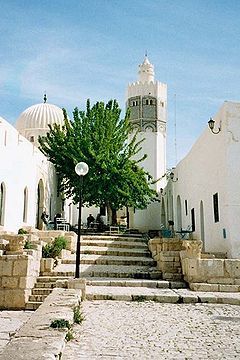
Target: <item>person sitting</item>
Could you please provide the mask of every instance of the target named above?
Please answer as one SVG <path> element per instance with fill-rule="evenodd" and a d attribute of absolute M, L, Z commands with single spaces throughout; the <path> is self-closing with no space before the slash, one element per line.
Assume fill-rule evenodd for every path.
<path fill-rule="evenodd" d="M 102 215 L 99 213 L 97 216 L 96 220 L 97 226 L 98 231 L 103 231 L 104 225 L 104 223 Z"/>
<path fill-rule="evenodd" d="M 93 223 L 95 219 L 92 215 L 93 214 L 89 214 L 89 216 L 87 218 L 87 228 L 91 227 L 91 223 Z"/>

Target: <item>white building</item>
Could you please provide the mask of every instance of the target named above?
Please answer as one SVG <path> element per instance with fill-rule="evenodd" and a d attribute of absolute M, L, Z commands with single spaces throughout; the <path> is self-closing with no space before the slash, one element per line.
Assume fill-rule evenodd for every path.
<path fill-rule="evenodd" d="M 24 226 L 32 226 L 41 229 L 43 225 L 41 219 L 41 215 L 44 210 L 53 218 L 56 212 L 61 212 L 61 200 L 57 195 L 57 180 L 53 165 L 47 161 L 46 157 L 36 148 L 38 135 L 42 135 L 48 130 L 48 124 L 59 123 L 63 122 L 63 114 L 61 109 L 51 104 L 44 103 L 32 106 L 22 113 L 17 121 L 17 126 L 19 132 L 5 120 L 0 117 L 0 229 L 16 232 L 20 228 Z M 25 135 L 30 141 L 26 140 Z"/>
<path fill-rule="evenodd" d="M 240 258 L 240 187 L 239 183 L 240 175 L 240 103 L 229 102 L 225 102 L 215 117 L 215 126 L 214 130 L 218 134 L 213 134 L 208 127 L 195 143 L 187 156 L 178 164 L 174 170 L 174 176 L 173 180 L 169 180 L 168 184 L 164 191 L 161 214 L 161 221 L 165 226 L 168 220 L 174 220 L 176 230 L 192 228 L 194 237 L 203 241 L 204 249 L 207 252 L 220 252 L 227 253 L 229 257 L 236 258 Z"/>
<path fill-rule="evenodd" d="M 151 174 L 154 180 L 160 179 L 166 173 L 166 130 L 167 108 L 167 85 L 154 80 L 154 67 L 146 56 L 143 62 L 139 67 L 139 76 L 138 81 L 128 85 L 126 106 L 130 108 L 130 120 L 135 128 L 139 130 L 138 140 L 145 139 L 142 145 L 142 149 L 137 158 L 141 157 L 147 153 L 147 157 L 140 165 Z M 147 210 L 135 210 L 134 216 L 131 217 L 131 226 L 144 231 L 152 229 L 160 229 L 160 206 L 157 201 L 148 206 Z M 163 183 L 158 181 L 153 186 L 158 193 Z"/>

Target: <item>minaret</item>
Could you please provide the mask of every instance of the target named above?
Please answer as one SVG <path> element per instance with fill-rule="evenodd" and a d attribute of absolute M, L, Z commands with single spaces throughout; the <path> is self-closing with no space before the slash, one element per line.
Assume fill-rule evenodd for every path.
<path fill-rule="evenodd" d="M 138 77 L 138 81 L 128 85 L 126 106 L 130 109 L 130 120 L 135 128 L 139 130 L 138 140 L 145 138 L 144 142 L 142 144 L 142 149 L 138 156 L 138 158 L 142 155 L 147 154 L 147 158 L 140 164 L 147 171 L 152 175 L 155 180 L 161 178 L 166 172 L 166 128 L 167 106 L 167 85 L 154 80 L 154 67 L 150 62 L 146 54 L 143 63 L 139 65 Z M 136 216 L 135 215 L 134 225 L 140 227 L 139 222 L 140 220 L 139 216 L 146 222 L 149 217 L 149 227 L 152 229 L 160 227 L 160 215 L 151 210 L 155 206 L 150 206 L 146 211 L 137 211 L 143 215 Z M 159 192 L 161 187 L 163 187 L 161 183 L 158 182 L 152 186 Z M 148 216 L 144 214 L 147 210 Z"/>

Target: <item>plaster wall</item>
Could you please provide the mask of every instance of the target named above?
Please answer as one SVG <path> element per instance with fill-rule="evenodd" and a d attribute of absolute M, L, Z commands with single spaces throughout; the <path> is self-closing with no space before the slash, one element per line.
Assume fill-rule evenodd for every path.
<path fill-rule="evenodd" d="M 196 228 L 193 237 L 203 241 L 204 250 L 208 252 L 226 252 L 229 257 L 240 257 L 240 241 L 239 237 L 240 231 L 240 192 L 239 188 L 240 166 L 239 168 L 240 142 L 240 103 L 225 102 L 215 117 L 215 131 L 220 125 L 221 129 L 219 134 L 215 135 L 207 128 L 196 142 L 187 156 L 179 163 L 174 171 L 175 176 L 173 182 L 169 179 L 168 186 L 168 191 L 172 187 L 175 230 L 181 230 L 177 228 L 179 213 L 179 207 L 177 208 L 177 197 L 180 196 L 182 220 L 182 228 L 185 229 L 191 224 L 191 209 L 194 209 L 195 215 L 195 222 Z M 215 222 L 213 206 L 213 195 L 218 193 L 219 211 L 219 221 Z M 201 200 L 203 205 L 203 216 L 200 215 L 200 206 Z M 185 206 L 185 199 L 187 202 L 187 213 Z"/>
<path fill-rule="evenodd" d="M 4 222 L 1 227 L 5 230 L 16 232 L 22 226 L 36 226 L 37 200 L 37 190 L 40 179 L 43 181 L 44 193 L 43 205 L 46 209 L 48 214 L 50 210 L 50 198 L 52 213 L 55 213 L 56 203 L 56 176 L 53 167 L 41 152 L 27 140 L 19 134 L 17 130 L 6 121 L 0 117 L 0 184 L 4 182 L 5 190 Z M 27 209 L 27 221 L 23 223 L 24 191 L 26 187 L 28 194 Z"/>

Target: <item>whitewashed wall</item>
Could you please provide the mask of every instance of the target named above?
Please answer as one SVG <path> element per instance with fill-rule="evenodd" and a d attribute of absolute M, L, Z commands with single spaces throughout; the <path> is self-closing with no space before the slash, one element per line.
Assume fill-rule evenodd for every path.
<path fill-rule="evenodd" d="M 37 187 L 41 178 L 44 186 L 44 199 L 43 204 L 48 214 L 50 211 L 50 197 L 51 201 L 52 217 L 57 210 L 56 177 L 53 167 L 46 159 L 46 157 L 34 146 L 27 140 L 17 132 L 17 130 L 6 121 L 0 117 L 0 184 L 4 183 L 6 190 L 5 208 L 4 225 L 0 227 L 2 229 L 10 231 L 16 231 L 24 225 L 36 226 L 37 198 Z M 24 191 L 26 186 L 28 190 L 28 200 L 27 221 L 23 223 Z"/>
<path fill-rule="evenodd" d="M 225 102 L 218 113 L 213 119 L 216 121 L 215 130 L 221 125 L 221 130 L 219 134 L 215 135 L 207 128 L 195 143 L 187 156 L 179 163 L 174 171 L 175 177 L 173 182 L 169 179 L 168 186 L 165 190 L 166 194 L 170 192 L 172 187 L 175 229 L 179 230 L 181 224 L 184 230 L 191 224 L 191 209 L 195 208 L 195 214 L 196 230 L 193 237 L 203 240 L 205 251 L 212 252 L 227 252 L 229 257 L 240 258 L 240 147 L 240 103 Z M 219 222 L 214 222 L 213 201 L 213 194 L 218 193 L 219 207 Z M 165 206 L 171 202 L 169 193 L 167 199 L 165 195 Z M 182 220 L 182 225 L 180 219 L 180 210 L 178 196 L 180 197 Z M 185 207 L 185 200 L 187 200 L 188 206 L 188 213 L 186 216 Z M 201 218 L 200 204 L 202 200 L 203 208 L 203 215 Z M 167 217 L 170 216 L 169 211 Z"/>

